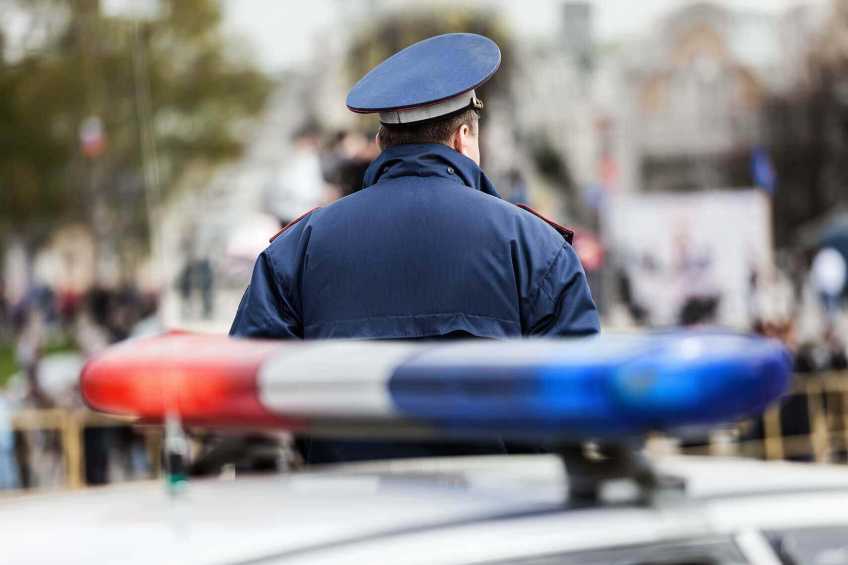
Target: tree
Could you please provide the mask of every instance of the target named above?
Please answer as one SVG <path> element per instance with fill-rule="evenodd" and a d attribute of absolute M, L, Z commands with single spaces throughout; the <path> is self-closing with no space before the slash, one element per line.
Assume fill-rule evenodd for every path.
<path fill-rule="evenodd" d="M 122 245 L 137 248 L 148 241 L 145 211 L 142 142 L 145 131 L 150 132 L 157 150 L 162 190 L 166 193 L 176 186 L 181 173 L 195 163 L 211 163 L 236 156 L 241 151 L 242 125 L 261 108 L 270 89 L 270 81 L 229 45 L 221 33 L 221 11 L 214 0 L 160 0 L 164 8 L 157 19 L 144 23 L 103 15 L 96 0 L 3 0 L 3 17 L 29 23 L 37 40 L 21 53 L 21 38 L 10 37 L 8 24 L 0 27 L 0 234 L 14 232 L 37 242 L 61 223 L 83 220 L 97 227 L 105 223 L 113 234 L 120 234 Z M 94 116 L 104 125 L 105 145 L 83 156 L 79 138 L 81 125 Z M 149 88 L 149 113 L 140 105 Z"/>
<path fill-rule="evenodd" d="M 827 25 L 812 46 L 808 58 L 806 75 L 790 94 L 771 97 L 766 106 L 767 143 L 771 149 L 778 180 L 777 192 L 774 202 L 776 244 L 783 246 L 794 244 L 793 235 L 801 224 L 820 219 L 838 207 L 848 205 L 848 50 L 843 46 L 848 45 L 848 0 L 836 0 L 832 7 L 832 15 Z"/>

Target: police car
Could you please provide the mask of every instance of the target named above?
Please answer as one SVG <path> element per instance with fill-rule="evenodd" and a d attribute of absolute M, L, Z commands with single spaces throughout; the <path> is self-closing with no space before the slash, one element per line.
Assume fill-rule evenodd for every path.
<path fill-rule="evenodd" d="M 643 458 L 639 441 L 652 431 L 683 435 L 755 414 L 780 397 L 790 383 L 790 361 L 781 347 L 773 342 L 736 335 L 703 333 L 678 335 L 604 336 L 574 340 L 531 340 L 471 343 L 259 342 L 207 336 L 171 335 L 117 346 L 86 366 L 82 379 L 83 395 L 95 409 L 153 420 L 227 428 L 280 428 L 308 434 L 447 438 L 503 437 L 547 442 L 558 455 L 430 459 L 347 465 L 270 477 L 194 481 L 170 494 L 161 484 L 125 485 L 82 492 L 7 500 L 0 505 L 3 563 L 441 563 L 445 564 L 698 563 L 848 563 L 848 472 L 834 467 L 695 457 Z"/>

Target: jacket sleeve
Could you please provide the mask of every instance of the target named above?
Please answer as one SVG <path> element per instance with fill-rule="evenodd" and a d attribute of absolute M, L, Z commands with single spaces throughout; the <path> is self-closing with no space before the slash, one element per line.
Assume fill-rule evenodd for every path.
<path fill-rule="evenodd" d="M 243 296 L 229 333 L 231 336 L 238 337 L 285 339 L 287 338 L 303 338 L 302 322 L 295 309 L 285 282 L 275 269 L 269 251 L 265 250 L 258 258 L 255 264 L 250 283 Z"/>
<path fill-rule="evenodd" d="M 534 289 L 524 326 L 526 335 L 567 336 L 580 336 L 594 334 L 600 332 L 600 324 L 598 315 L 583 268 L 573 248 L 564 241 Z"/>

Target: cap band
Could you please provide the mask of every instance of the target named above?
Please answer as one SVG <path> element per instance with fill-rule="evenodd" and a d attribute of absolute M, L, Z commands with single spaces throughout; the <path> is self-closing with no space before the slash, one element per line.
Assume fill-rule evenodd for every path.
<path fill-rule="evenodd" d="M 380 112 L 379 116 L 381 123 L 391 125 L 414 123 L 450 114 L 472 106 L 477 109 L 483 109 L 483 103 L 477 98 L 474 89 L 436 103 L 412 108 Z"/>

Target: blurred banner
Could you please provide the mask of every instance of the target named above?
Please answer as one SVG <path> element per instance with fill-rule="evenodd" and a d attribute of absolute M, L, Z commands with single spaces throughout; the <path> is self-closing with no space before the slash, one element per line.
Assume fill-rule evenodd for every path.
<path fill-rule="evenodd" d="M 630 281 L 633 300 L 644 310 L 645 322 L 654 325 L 716 323 L 745 329 L 749 323 L 749 281 L 751 273 L 772 264 L 771 230 L 768 200 L 756 189 L 739 190 L 712 190 L 693 193 L 667 193 L 623 195 L 612 199 L 607 223 L 612 246 L 617 250 L 622 272 Z"/>

